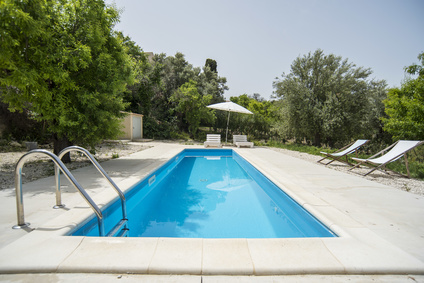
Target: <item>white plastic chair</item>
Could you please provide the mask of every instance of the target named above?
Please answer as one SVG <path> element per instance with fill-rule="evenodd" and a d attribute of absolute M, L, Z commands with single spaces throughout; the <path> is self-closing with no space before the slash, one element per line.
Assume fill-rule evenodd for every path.
<path fill-rule="evenodd" d="M 222 147 L 221 142 L 221 135 L 217 134 L 207 134 L 207 139 L 204 143 L 204 147 L 208 147 L 210 146 L 217 147 L 221 148 Z"/>
<path fill-rule="evenodd" d="M 252 142 L 248 142 L 247 140 L 247 136 L 245 135 L 233 135 L 233 144 L 237 146 L 238 147 L 244 146 L 249 147 L 253 147 L 254 143 Z"/>

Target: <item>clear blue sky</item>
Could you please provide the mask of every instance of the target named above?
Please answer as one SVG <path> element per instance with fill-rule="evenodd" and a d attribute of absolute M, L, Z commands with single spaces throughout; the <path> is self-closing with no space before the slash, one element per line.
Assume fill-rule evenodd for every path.
<path fill-rule="evenodd" d="M 257 93 L 268 100 L 273 92 L 272 84 L 276 77 L 280 77 L 283 72 L 289 73 L 291 64 L 295 58 L 314 51 L 319 48 L 326 54 L 335 54 L 359 66 L 373 69 L 372 78 L 386 80 L 390 87 L 399 86 L 404 78 L 404 67 L 413 63 L 418 63 L 417 55 L 424 50 L 424 0 L 238 0 L 215 0 L 211 1 L 197 0 L 105 0 L 108 4 L 113 3 L 122 10 L 120 23 L 116 25 L 116 29 L 122 31 L 140 46 L 145 52 L 164 53 L 171 57 L 177 52 L 183 53 L 187 61 L 195 67 L 204 66 L 206 58 L 217 60 L 219 75 L 226 77 L 229 90 L 225 92 L 226 97 Z"/>

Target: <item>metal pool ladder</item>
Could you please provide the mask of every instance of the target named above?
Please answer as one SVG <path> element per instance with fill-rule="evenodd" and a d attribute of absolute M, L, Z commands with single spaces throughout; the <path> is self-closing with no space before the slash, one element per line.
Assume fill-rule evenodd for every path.
<path fill-rule="evenodd" d="M 127 217 L 126 208 L 126 201 L 125 197 L 123 193 L 115 183 L 108 175 L 105 171 L 90 153 L 89 151 L 81 147 L 75 146 L 71 146 L 62 150 L 58 156 L 60 160 L 67 153 L 73 151 L 77 151 L 83 153 L 91 162 L 102 175 L 103 177 L 107 179 L 109 183 L 112 187 L 118 194 L 121 200 L 122 214 L 122 218 L 119 222 L 106 236 L 114 236 L 118 234 L 118 236 L 124 236 L 128 233 L 128 229 L 126 225 L 128 221 Z M 62 207 L 61 199 L 60 184 L 60 170 L 56 165 L 55 169 L 56 185 L 56 206 Z"/>
<path fill-rule="evenodd" d="M 68 169 L 63 163 L 60 158 L 70 151 L 78 151 L 84 153 L 98 170 L 109 182 L 116 191 L 121 199 L 122 211 L 123 218 L 119 222 L 106 236 L 125 236 L 128 232 L 127 223 L 128 221 L 126 213 L 126 202 L 124 194 L 112 180 L 89 152 L 85 148 L 74 146 L 66 148 L 59 153 L 59 157 L 52 153 L 46 150 L 38 149 L 33 150 L 27 153 L 20 158 L 16 166 L 15 173 L 15 183 L 17 207 L 17 212 L 18 224 L 12 227 L 18 229 L 28 227 L 31 223 L 26 223 L 24 217 L 24 213 L 22 189 L 22 168 L 29 155 L 39 153 L 46 154 L 55 164 L 56 197 L 56 204 L 53 208 L 61 208 L 65 206 L 61 203 L 60 181 L 60 171 L 64 172 L 63 173 L 79 192 L 96 214 L 97 218 L 100 236 L 105 236 L 103 216 L 101 210 L 77 181 Z"/>

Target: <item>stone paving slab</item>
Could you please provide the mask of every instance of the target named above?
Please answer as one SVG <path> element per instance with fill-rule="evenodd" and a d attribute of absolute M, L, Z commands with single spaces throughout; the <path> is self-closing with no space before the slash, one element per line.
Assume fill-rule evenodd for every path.
<path fill-rule="evenodd" d="M 76 273 L 56 273 L 54 274 L 14 274 L 0 275 L 0 282 L 7 283 L 23 282 L 40 283 L 50 282 L 69 283 L 90 283 L 94 282 L 111 283 L 121 282 L 126 283 L 131 283 L 135 282 L 140 283 L 225 283 L 229 282 L 236 283 L 299 283 L 322 282 L 343 283 L 347 282 L 354 283 L 362 283 L 366 282 L 381 283 L 393 282 L 400 283 L 416 283 L 424 282 L 424 276 L 408 275 L 334 275 L 330 276 L 326 275 L 301 275 L 279 276 L 203 276 L 181 275 L 145 275 L 123 274 L 98 274 Z"/>

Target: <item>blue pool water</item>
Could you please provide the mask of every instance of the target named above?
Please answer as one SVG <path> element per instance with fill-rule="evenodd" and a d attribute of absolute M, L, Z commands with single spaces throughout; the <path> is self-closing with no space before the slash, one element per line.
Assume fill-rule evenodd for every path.
<path fill-rule="evenodd" d="M 337 236 L 287 195 L 249 163 L 232 150 L 222 149 L 197 150 L 193 149 L 186 149 L 157 170 L 138 183 L 126 193 L 128 219 L 129 237 L 174 237 L 197 238 L 287 238 L 310 237 L 332 237 Z M 120 202 L 116 201 L 104 210 L 106 234 L 121 218 Z M 71 235 L 98 236 L 97 220 L 93 218 L 75 231 Z"/>

